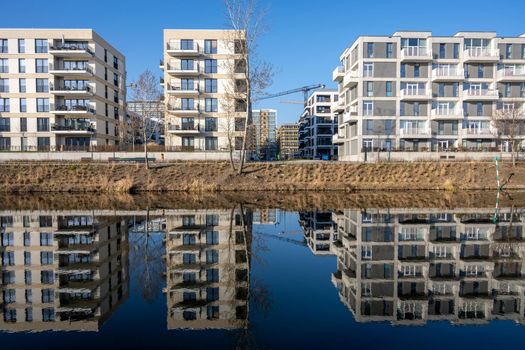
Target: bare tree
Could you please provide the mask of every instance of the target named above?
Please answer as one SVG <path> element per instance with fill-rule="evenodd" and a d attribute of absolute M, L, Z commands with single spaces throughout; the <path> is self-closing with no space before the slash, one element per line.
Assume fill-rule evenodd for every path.
<path fill-rule="evenodd" d="M 514 102 L 504 103 L 503 108 L 497 110 L 492 117 L 491 121 L 493 128 L 493 132 L 497 139 L 507 141 L 510 145 L 511 151 L 510 149 L 511 154 L 512 166 L 515 167 L 520 143 L 525 129 L 524 126 L 525 117 L 522 106 L 518 103 Z"/>
<path fill-rule="evenodd" d="M 142 132 L 145 162 L 146 168 L 149 169 L 149 165 L 147 144 L 148 136 L 147 134 L 148 124 L 163 111 L 163 107 L 161 97 L 161 93 L 157 79 L 153 73 L 149 70 L 146 70 L 138 76 L 138 80 L 131 86 L 134 100 L 143 101 L 142 110 L 139 119 L 140 128 Z"/>
<path fill-rule="evenodd" d="M 374 127 L 372 131 L 373 135 L 375 135 L 377 140 L 377 155 L 376 162 L 379 163 L 380 161 L 380 153 L 382 150 L 381 143 L 381 139 L 390 140 L 390 136 L 395 132 L 395 127 L 393 121 L 388 127 L 386 121 L 382 121 L 380 124 L 374 123 Z M 390 147 L 387 151 L 390 153 L 391 145 Z M 390 157 L 389 155 L 389 159 L 390 161 Z"/>
<path fill-rule="evenodd" d="M 252 116 L 253 102 L 272 83 L 273 71 L 271 64 L 257 59 L 257 47 L 259 39 L 266 30 L 264 23 L 266 12 L 260 9 L 256 0 L 225 0 L 228 23 L 232 30 L 228 32 L 229 40 L 233 47 L 235 58 L 234 62 L 230 64 L 230 74 L 236 77 L 240 76 L 241 78 L 232 80 L 233 90 L 230 96 L 230 102 L 238 112 L 243 112 L 244 117 L 243 140 L 240 153 L 240 164 L 237 172 L 242 175 L 246 156 L 247 144 Z"/>

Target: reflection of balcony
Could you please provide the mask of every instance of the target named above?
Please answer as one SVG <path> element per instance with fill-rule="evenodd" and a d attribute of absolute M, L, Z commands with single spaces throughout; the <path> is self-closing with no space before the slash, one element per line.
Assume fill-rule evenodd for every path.
<path fill-rule="evenodd" d="M 401 49 L 401 59 L 404 60 L 432 60 L 432 52 L 425 47 L 412 46 L 408 46 Z"/>
<path fill-rule="evenodd" d="M 499 61 L 499 50 L 495 50 L 490 48 L 478 47 L 469 47 L 464 52 L 464 61 Z"/>

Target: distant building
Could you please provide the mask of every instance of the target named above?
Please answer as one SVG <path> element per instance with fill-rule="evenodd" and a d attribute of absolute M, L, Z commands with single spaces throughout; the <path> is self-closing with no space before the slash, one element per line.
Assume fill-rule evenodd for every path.
<path fill-rule="evenodd" d="M 250 142 L 252 155 L 253 155 L 262 160 L 270 160 L 276 157 L 277 151 L 276 123 L 277 111 L 272 109 L 265 109 L 261 110 L 252 110 L 252 117 L 253 129 L 250 136 L 251 138 Z"/>
<path fill-rule="evenodd" d="M 158 109 L 158 102 L 150 101 L 131 101 L 127 103 L 128 118 L 132 126 L 135 125 L 134 118 L 138 123 L 137 117 L 142 118 L 142 113 L 145 108 L 152 112 L 147 112 L 152 116 L 147 120 L 146 125 L 148 142 L 153 142 L 157 144 L 164 144 L 164 115 L 162 106 Z M 143 136 L 139 129 L 137 140 L 141 143 L 143 143 Z M 157 108 L 159 112 L 156 112 Z"/>
<path fill-rule="evenodd" d="M 299 212 L 299 225 L 304 229 L 305 242 L 314 255 L 333 255 L 334 253 L 332 247 L 333 242 L 337 241 L 337 232 L 334 228 L 334 223 L 332 219 L 332 212 Z"/>
<path fill-rule="evenodd" d="M 328 160 L 337 158 L 337 148 L 332 144 L 333 137 L 337 127 L 337 118 L 332 110 L 333 101 L 338 99 L 338 90 L 322 89 L 314 91 L 308 100 L 303 112 L 299 120 L 299 151 L 301 158 L 310 159 L 323 159 Z"/>
<path fill-rule="evenodd" d="M 298 156 L 299 148 L 299 123 L 293 123 L 291 124 L 283 124 L 278 128 L 277 137 L 278 151 L 279 159 L 283 159 L 283 160 L 296 158 Z"/>

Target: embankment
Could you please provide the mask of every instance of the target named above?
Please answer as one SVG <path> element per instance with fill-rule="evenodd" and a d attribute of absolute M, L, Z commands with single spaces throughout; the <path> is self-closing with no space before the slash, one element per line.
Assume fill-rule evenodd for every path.
<path fill-rule="evenodd" d="M 17 193 L 42 192 L 144 192 L 148 191 L 163 192 L 172 191 L 195 192 L 243 191 L 343 191 L 378 190 L 398 191 L 411 190 L 492 190 L 497 188 L 495 164 L 490 162 L 394 163 L 365 164 L 325 162 L 252 163 L 247 166 L 244 174 L 240 175 L 233 171 L 227 162 L 179 162 L 181 163 L 155 164 L 153 168 L 148 170 L 140 164 L 76 163 L 48 163 L 0 164 L 0 192 Z M 519 163 L 514 169 L 506 162 L 500 165 L 503 180 L 514 174 L 506 187 L 510 190 L 525 189 L 525 163 Z"/>

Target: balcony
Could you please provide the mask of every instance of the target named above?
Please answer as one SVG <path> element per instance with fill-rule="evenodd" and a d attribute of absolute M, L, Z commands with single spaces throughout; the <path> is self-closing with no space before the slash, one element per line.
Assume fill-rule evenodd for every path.
<path fill-rule="evenodd" d="M 182 67 L 178 66 L 179 67 L 170 64 L 167 65 L 167 70 L 168 74 L 177 75 L 182 75 L 186 76 L 191 75 L 197 75 L 202 72 L 199 65 L 197 64 L 193 65 L 193 67 L 180 68 Z"/>
<path fill-rule="evenodd" d="M 163 71 L 164 71 L 164 60 L 160 59 L 162 60 L 159 60 L 159 69 Z"/>
<path fill-rule="evenodd" d="M 463 119 L 464 117 L 464 112 L 462 108 L 461 108 L 455 107 L 457 108 L 442 108 L 432 109 L 431 111 L 431 115 L 432 119 L 453 119 L 451 120 L 459 119 Z"/>
<path fill-rule="evenodd" d="M 59 44 L 51 45 L 48 50 L 49 54 L 59 57 L 66 57 L 85 58 L 89 58 L 94 56 L 94 54 L 86 43 L 61 43 Z"/>
<path fill-rule="evenodd" d="M 423 88 L 409 88 L 407 89 L 403 89 L 400 91 L 400 95 L 401 99 L 410 100 L 422 100 L 431 99 L 431 92 L 429 89 Z"/>
<path fill-rule="evenodd" d="M 491 129 L 487 128 L 466 128 L 461 130 L 461 134 L 463 137 L 482 138 L 493 138 L 494 134 Z"/>
<path fill-rule="evenodd" d="M 437 67 L 432 70 L 432 80 L 437 81 L 455 81 L 464 79 L 464 69 L 453 66 L 445 66 L 443 67 Z"/>
<path fill-rule="evenodd" d="M 184 115 L 195 115 L 200 113 L 200 110 L 198 106 L 184 106 L 176 104 L 168 104 L 167 108 L 168 112 L 175 114 Z"/>
<path fill-rule="evenodd" d="M 408 60 L 421 61 L 431 61 L 432 59 L 432 54 L 431 50 L 430 50 L 425 47 L 411 46 L 407 46 L 409 47 L 402 48 L 401 51 L 401 60 L 408 61 Z"/>
<path fill-rule="evenodd" d="M 345 74 L 344 73 L 344 67 L 342 66 L 338 66 L 333 72 L 333 81 L 341 82 L 344 78 Z"/>
<path fill-rule="evenodd" d="M 187 86 L 177 85 L 168 84 L 166 89 L 167 93 L 182 95 L 198 95 L 199 93 L 199 89 L 198 85 L 191 86 Z"/>
<path fill-rule="evenodd" d="M 191 124 L 181 124 L 179 125 L 168 125 L 168 132 L 175 134 L 196 134 L 200 133 L 200 129 L 199 125 Z"/>
<path fill-rule="evenodd" d="M 93 72 L 92 68 L 88 65 L 75 67 L 66 67 L 63 65 L 58 65 L 60 64 L 55 65 L 51 63 L 49 66 L 49 73 L 51 74 L 63 76 L 64 75 L 70 76 L 89 77 L 93 76 Z"/>
<path fill-rule="evenodd" d="M 343 82 L 343 86 L 346 87 L 348 87 L 356 85 L 358 83 L 358 79 L 359 79 L 361 75 L 360 76 L 359 72 L 354 70 L 355 71 L 347 71 L 344 76 Z"/>
<path fill-rule="evenodd" d="M 415 127 L 417 128 L 411 127 L 413 128 L 403 128 L 399 130 L 399 136 L 402 138 L 430 138 L 431 136 L 431 132 L 429 128 L 425 127 L 419 128 Z"/>
<path fill-rule="evenodd" d="M 480 47 L 473 47 L 467 48 L 464 52 L 464 61 L 469 62 L 482 62 L 499 61 L 499 50 L 495 49 Z"/>
<path fill-rule="evenodd" d="M 166 51 L 169 55 L 174 56 L 195 56 L 199 55 L 202 51 L 197 43 L 193 42 L 184 44 L 179 41 L 172 42 L 166 43 Z"/>
<path fill-rule="evenodd" d="M 88 106 L 78 105 L 66 106 L 68 105 L 55 105 L 51 104 L 50 109 L 50 113 L 54 114 L 63 115 L 77 116 L 94 115 L 96 111 L 92 108 Z"/>
<path fill-rule="evenodd" d="M 58 95 L 78 95 L 82 96 L 89 95 L 89 96 L 94 95 L 93 91 L 91 89 L 88 85 L 80 86 L 67 86 L 60 84 L 56 84 L 50 83 L 49 85 L 49 89 L 50 93 Z"/>
<path fill-rule="evenodd" d="M 482 89 L 474 88 L 476 89 L 471 89 L 463 90 L 463 99 L 466 100 L 496 100 L 499 98 L 499 94 L 498 90 L 492 89 Z"/>
<path fill-rule="evenodd" d="M 497 79 L 500 81 L 516 81 L 525 82 L 525 67 L 514 67 L 514 68 L 498 70 L 497 75 Z"/>
<path fill-rule="evenodd" d="M 92 124 L 88 123 L 75 123 L 71 124 L 57 123 L 55 124 L 51 124 L 51 129 L 54 133 L 59 134 L 92 134 L 96 133 L 96 130 Z"/>
<path fill-rule="evenodd" d="M 341 136 L 337 134 L 334 134 L 332 137 L 332 143 L 335 144 L 343 144 L 345 140 L 344 141 L 344 136 Z"/>

